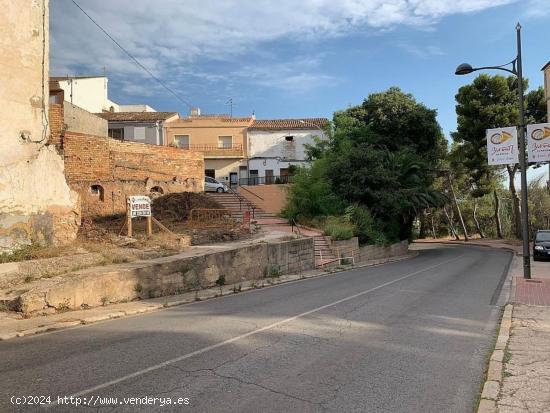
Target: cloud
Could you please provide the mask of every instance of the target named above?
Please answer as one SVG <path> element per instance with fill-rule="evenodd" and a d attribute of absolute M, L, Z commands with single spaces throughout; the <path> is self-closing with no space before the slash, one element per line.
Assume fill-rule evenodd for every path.
<path fill-rule="evenodd" d="M 267 50 L 270 43 L 280 40 L 303 44 L 341 36 L 358 31 L 384 31 L 402 25 L 425 29 L 431 27 L 440 19 L 448 15 L 474 12 L 510 3 L 516 0 L 307 0 L 186 0 L 118 0 L 114 1 L 76 0 L 82 7 L 131 53 L 159 77 L 166 79 L 182 76 L 180 84 L 198 80 L 221 83 L 233 77 L 241 78 L 265 87 L 288 88 L 307 90 L 334 79 L 322 73 L 321 66 L 314 61 L 308 65 L 283 65 Z M 51 1 L 51 73 L 60 74 L 79 72 L 100 73 L 106 68 L 108 75 L 138 84 L 149 76 L 126 56 L 68 0 Z M 417 50 L 417 54 L 437 54 L 437 50 Z M 255 56 L 254 66 L 242 57 Z M 232 70 L 218 70 L 230 61 Z M 310 53 L 305 59 L 323 59 Z M 214 69 L 204 70 L 205 62 Z M 125 83 L 125 90 L 129 92 L 133 89 Z"/>

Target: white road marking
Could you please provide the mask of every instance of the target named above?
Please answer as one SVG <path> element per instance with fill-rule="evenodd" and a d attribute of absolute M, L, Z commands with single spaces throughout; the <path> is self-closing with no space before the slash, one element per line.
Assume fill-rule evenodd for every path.
<path fill-rule="evenodd" d="M 78 392 L 67 397 L 80 397 L 131 379 L 165 367 L 172 364 L 203 354 L 210 351 L 268 330 L 320 311 L 351 300 L 390 285 L 432 269 L 439 267 L 461 258 L 464 254 L 432 266 L 414 272 L 372 288 L 316 308 L 279 321 L 249 332 L 223 341 L 194 351 L 149 367 L 95 386 Z M 44 407 L 56 406 L 58 402 L 54 402 Z"/>

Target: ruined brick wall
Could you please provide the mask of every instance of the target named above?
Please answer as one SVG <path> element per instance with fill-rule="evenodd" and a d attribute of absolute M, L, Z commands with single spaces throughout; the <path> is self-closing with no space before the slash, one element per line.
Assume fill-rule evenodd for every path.
<path fill-rule="evenodd" d="M 48 140 L 48 144 L 54 145 L 58 148 L 62 145 L 62 135 L 64 127 L 64 111 L 63 104 L 58 104 L 50 103 L 49 108 L 49 121 L 50 135 Z"/>
<path fill-rule="evenodd" d="M 184 192 L 202 192 L 204 183 L 204 162 L 202 153 L 177 148 L 129 142 L 122 142 L 104 137 L 98 137 L 67 131 L 64 137 L 65 172 L 70 187 L 79 193 L 81 199 L 82 217 L 89 217 L 124 213 L 126 197 L 130 195 L 155 195 L 159 193 Z"/>

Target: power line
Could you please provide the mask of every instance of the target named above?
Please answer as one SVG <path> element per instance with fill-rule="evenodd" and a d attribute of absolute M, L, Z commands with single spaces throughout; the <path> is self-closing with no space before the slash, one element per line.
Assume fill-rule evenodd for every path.
<path fill-rule="evenodd" d="M 180 96 L 157 77 L 153 73 L 128 51 L 115 39 L 98 23 L 74 0 L 71 0 L 74 5 L 91 21 L 112 41 L 131 59 L 140 67 L 145 71 L 165 89 L 175 97 L 179 100 L 185 104 L 190 108 L 194 107 L 190 103 Z"/>

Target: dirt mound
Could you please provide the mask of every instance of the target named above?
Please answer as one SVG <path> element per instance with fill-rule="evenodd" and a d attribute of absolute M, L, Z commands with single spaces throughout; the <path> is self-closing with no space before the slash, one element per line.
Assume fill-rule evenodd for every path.
<path fill-rule="evenodd" d="M 161 221 L 183 221 L 187 219 L 191 210 L 197 208 L 222 209 L 223 207 L 214 200 L 206 195 L 199 193 L 184 192 L 182 193 L 171 193 L 154 199 L 152 203 L 152 210 L 153 216 Z"/>

